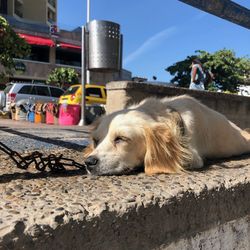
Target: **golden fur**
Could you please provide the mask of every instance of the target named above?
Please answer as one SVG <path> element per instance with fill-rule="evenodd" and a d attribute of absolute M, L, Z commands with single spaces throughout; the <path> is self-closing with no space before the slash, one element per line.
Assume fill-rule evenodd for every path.
<path fill-rule="evenodd" d="M 186 169 L 203 167 L 203 160 L 207 158 L 211 159 L 228 157 L 250 152 L 250 134 L 242 130 L 234 124 L 226 119 L 223 115 L 207 107 L 191 97 L 185 95 L 172 98 L 162 98 L 164 99 L 150 98 L 146 99 L 139 104 L 100 118 L 94 126 L 92 135 L 93 139 L 93 143 L 89 146 L 85 152 L 87 170 L 93 174 L 101 175 L 120 174 L 128 173 L 138 167 L 143 165 L 147 174 L 167 173 L 176 173 Z"/>

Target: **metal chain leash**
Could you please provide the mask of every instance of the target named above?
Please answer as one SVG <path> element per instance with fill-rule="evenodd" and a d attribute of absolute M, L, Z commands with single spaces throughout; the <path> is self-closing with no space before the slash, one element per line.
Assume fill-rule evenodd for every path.
<path fill-rule="evenodd" d="M 70 166 L 75 167 L 79 169 L 84 170 L 86 169 L 86 165 L 85 163 L 81 164 L 71 159 L 63 157 L 63 153 L 58 156 L 51 154 L 47 156 L 44 156 L 43 153 L 36 151 L 32 152 L 30 155 L 26 156 L 22 156 L 17 152 L 12 150 L 7 146 L 1 142 L 0 143 L 0 151 L 1 151 L 8 155 L 15 163 L 17 167 L 18 168 L 27 170 L 26 169 L 33 163 L 35 164 L 35 168 L 40 171 L 44 171 L 47 169 L 51 170 L 49 171 L 57 172 L 66 170 L 65 166 Z"/>

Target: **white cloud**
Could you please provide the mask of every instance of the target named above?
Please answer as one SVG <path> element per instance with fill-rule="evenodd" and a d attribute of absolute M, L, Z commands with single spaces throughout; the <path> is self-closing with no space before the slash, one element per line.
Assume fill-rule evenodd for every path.
<path fill-rule="evenodd" d="M 125 65 L 132 61 L 136 59 L 143 54 L 156 47 L 165 40 L 170 37 L 176 32 L 177 28 L 174 26 L 172 26 L 157 33 L 151 37 L 146 40 L 140 47 L 130 54 L 124 59 L 124 65 Z"/>
<path fill-rule="evenodd" d="M 198 21 L 209 15 L 207 12 L 200 11 L 202 12 L 199 13 L 195 16 L 194 16 L 193 20 L 196 21 Z"/>

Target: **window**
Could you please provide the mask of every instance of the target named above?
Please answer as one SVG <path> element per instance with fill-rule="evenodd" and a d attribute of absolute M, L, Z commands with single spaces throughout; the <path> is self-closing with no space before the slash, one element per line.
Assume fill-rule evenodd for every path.
<path fill-rule="evenodd" d="M 37 95 L 36 90 L 36 86 L 33 86 L 31 91 L 30 94 L 31 95 Z"/>
<path fill-rule="evenodd" d="M 56 17 L 55 12 L 50 9 L 48 9 L 47 14 L 47 18 L 50 23 L 55 23 L 56 21 Z"/>
<path fill-rule="evenodd" d="M 64 95 L 71 95 L 76 93 L 76 91 L 80 88 L 77 86 L 73 87 L 71 87 L 67 89 L 64 93 Z"/>
<path fill-rule="evenodd" d="M 4 90 L 6 87 L 6 85 L 4 84 L 0 84 L 0 91 Z"/>
<path fill-rule="evenodd" d="M 51 95 L 53 97 L 60 97 L 64 92 L 64 91 L 58 88 L 50 87 Z"/>
<path fill-rule="evenodd" d="M 18 93 L 21 94 L 30 94 L 32 87 L 33 86 L 28 85 L 27 86 L 23 86 L 19 91 Z"/>
<path fill-rule="evenodd" d="M 4 90 L 4 92 L 5 94 L 9 93 L 9 92 L 13 86 L 14 85 L 7 85 L 7 86 Z"/>
<path fill-rule="evenodd" d="M 0 0 L 0 13 L 3 14 L 7 14 L 7 0 Z"/>
<path fill-rule="evenodd" d="M 49 47 L 44 46 L 40 46 L 32 45 L 31 48 L 31 52 L 29 56 L 25 58 L 23 58 L 23 59 L 35 61 L 44 62 L 49 62 Z"/>
<path fill-rule="evenodd" d="M 56 1 L 54 0 L 48 0 L 48 2 L 52 7 L 56 8 Z"/>
<path fill-rule="evenodd" d="M 77 51 L 66 49 L 61 49 L 57 48 L 56 53 L 56 63 L 59 64 L 75 66 L 80 67 L 81 65 L 81 51 Z"/>
<path fill-rule="evenodd" d="M 23 5 L 19 0 L 15 0 L 14 13 L 21 18 L 23 17 Z"/>
<path fill-rule="evenodd" d="M 102 98 L 101 90 L 98 88 L 86 88 L 86 96 L 89 96 L 98 98 Z"/>
<path fill-rule="evenodd" d="M 37 95 L 44 96 L 50 96 L 49 90 L 47 86 L 35 86 L 37 94 Z"/>

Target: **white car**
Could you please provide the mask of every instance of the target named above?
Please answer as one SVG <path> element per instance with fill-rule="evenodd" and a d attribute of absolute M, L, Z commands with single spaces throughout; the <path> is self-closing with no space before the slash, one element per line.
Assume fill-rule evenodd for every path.
<path fill-rule="evenodd" d="M 4 91 L 0 91 L 0 110 L 2 110 L 5 106 L 5 95 Z"/>
<path fill-rule="evenodd" d="M 54 103 L 58 102 L 59 98 L 64 92 L 64 90 L 58 87 L 44 84 L 22 83 L 8 83 L 2 94 L 2 92 L 1 91 L 0 98 L 0 105 L 4 111 L 10 111 L 10 109 L 11 103 L 15 103 L 21 100 L 29 100 L 29 103 L 34 103 L 39 102 L 43 103 L 50 102 L 54 102 Z"/>
<path fill-rule="evenodd" d="M 239 85 L 238 91 L 238 95 L 246 96 L 250 96 L 250 86 L 245 85 L 241 85 L 240 87 Z"/>

